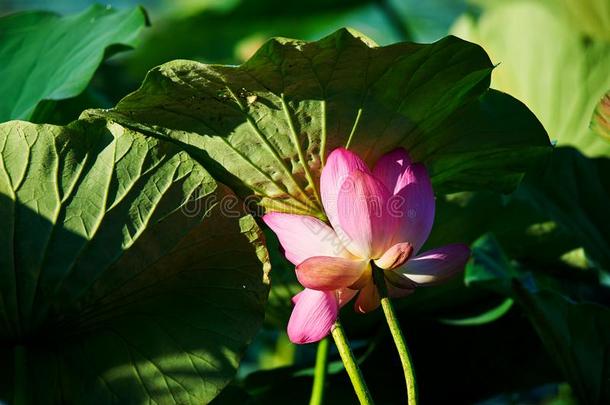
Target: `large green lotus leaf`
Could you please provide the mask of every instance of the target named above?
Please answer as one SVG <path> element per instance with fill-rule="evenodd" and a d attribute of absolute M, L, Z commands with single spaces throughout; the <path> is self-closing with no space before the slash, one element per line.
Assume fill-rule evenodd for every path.
<path fill-rule="evenodd" d="M 610 155 L 610 142 L 593 133 L 589 127 L 591 116 L 599 100 L 610 87 L 610 42 L 599 40 L 586 40 L 569 24 L 549 7 L 540 2 L 516 1 L 492 7 L 483 13 L 477 22 L 468 15 L 459 20 L 453 30 L 456 35 L 481 44 L 490 55 L 493 62 L 499 64 L 493 76 L 492 87 L 508 92 L 526 104 L 543 123 L 552 140 L 556 140 L 558 145 L 573 145 L 589 156 Z"/>
<path fill-rule="evenodd" d="M 566 233 L 580 242 L 590 258 L 598 266 L 606 270 L 610 270 L 610 213 L 608 206 L 610 199 L 610 158 L 591 159 L 584 156 L 573 148 L 557 148 L 554 152 L 550 162 L 544 173 L 539 176 L 527 176 L 518 192 L 522 196 L 532 202 L 539 212 L 549 216 L 559 224 Z"/>
<path fill-rule="evenodd" d="M 3 79 L 0 83 L 0 122 L 12 119 L 29 119 L 41 100 L 59 100 L 76 96 L 84 90 L 104 57 L 121 48 L 134 46 L 139 34 L 146 24 L 146 13 L 140 8 L 118 11 L 112 8 L 95 4 L 80 14 L 64 17 L 48 12 L 24 12 L 0 17 L 0 75 Z"/>
<path fill-rule="evenodd" d="M 99 121 L 77 121 L 65 127 L 11 121 L 0 125 L 0 337 L 0 400 L 10 401 L 25 394 L 27 403 L 207 403 L 232 379 L 243 351 L 261 324 L 267 295 L 267 255 L 260 230 L 252 217 L 237 210 L 237 199 L 227 187 L 215 181 L 189 154 L 172 143 L 145 136 L 114 123 Z"/>
<path fill-rule="evenodd" d="M 423 161 L 428 166 L 437 192 L 445 192 L 468 189 L 492 189 L 506 191 L 514 188 L 531 162 L 550 151 L 548 138 L 541 125 L 524 105 L 506 94 L 487 90 L 492 64 L 479 46 L 452 37 L 427 45 L 404 43 L 380 47 L 353 31 L 341 30 L 314 43 L 281 38 L 271 40 L 242 66 L 207 65 L 188 61 L 170 62 L 150 71 L 140 89 L 125 98 L 112 110 L 92 110 L 83 115 L 111 117 L 127 126 L 183 145 L 217 178 L 244 195 L 255 194 L 268 209 L 323 216 L 317 188 L 320 171 L 329 152 L 340 146 L 348 146 L 371 163 L 382 154 L 399 145 L 406 147 L 416 161 Z"/>
<path fill-rule="evenodd" d="M 572 387 L 581 404 L 606 405 L 610 400 L 610 387 L 608 383 L 610 376 L 610 309 L 591 302 L 576 302 L 536 281 L 531 275 L 519 269 L 510 262 L 492 235 L 484 236 L 473 245 L 471 262 L 466 267 L 466 281 L 471 286 L 483 286 L 513 297 L 528 317 L 551 357 L 559 367 Z"/>

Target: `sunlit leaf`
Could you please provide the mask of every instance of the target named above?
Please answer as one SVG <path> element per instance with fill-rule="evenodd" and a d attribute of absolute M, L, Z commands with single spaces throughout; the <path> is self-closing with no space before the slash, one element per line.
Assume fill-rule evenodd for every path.
<path fill-rule="evenodd" d="M 589 127 L 591 116 L 599 100 L 610 87 L 610 42 L 599 40 L 586 39 L 551 7 L 539 1 L 504 2 L 483 12 L 478 22 L 468 15 L 460 19 L 452 31 L 457 35 L 480 44 L 489 53 L 493 63 L 499 63 L 493 76 L 492 87 L 509 93 L 525 103 L 538 117 L 553 140 L 559 145 L 575 146 L 588 156 L 610 155 L 610 141 L 594 134 Z M 573 0 L 574 4 L 583 2 Z"/>
<path fill-rule="evenodd" d="M 229 189 L 212 178 L 189 154 L 172 143 L 148 137 L 115 124 L 102 121 L 77 121 L 67 127 L 32 124 L 14 121 L 0 125 L 0 342 L 0 400 L 12 402 L 14 396 L 24 396 L 27 403 L 207 403 L 232 379 L 243 351 L 262 323 L 267 293 L 267 253 L 255 220 L 233 206 L 232 215 L 222 211 L 226 200 L 238 201 Z"/>
<path fill-rule="evenodd" d="M 310 43 L 288 39 L 274 39 L 265 44 L 250 60 L 238 67 L 200 64 L 186 61 L 170 62 L 150 71 L 141 88 L 121 101 L 114 110 L 86 111 L 85 116 L 102 116 L 157 137 L 183 145 L 216 177 L 244 195 L 255 194 L 268 209 L 322 216 L 317 183 L 326 155 L 337 146 L 348 146 L 372 162 L 383 153 L 399 145 L 406 147 L 415 161 L 423 161 L 429 167 L 437 193 L 468 189 L 512 190 L 530 164 L 550 151 L 548 139 L 542 127 L 525 106 L 506 94 L 487 90 L 492 64 L 479 46 L 451 37 L 426 46 L 407 42 L 379 48 L 362 36 L 349 30 L 341 30 L 319 41 Z"/>
<path fill-rule="evenodd" d="M 59 100 L 76 96 L 84 90 L 97 68 L 104 58 L 122 49 L 135 46 L 139 34 L 146 24 L 146 13 L 140 8 L 118 11 L 110 7 L 94 5 L 80 14 L 64 17 L 48 12 L 24 12 L 0 17 L 0 75 L 3 79 L 0 83 L 0 122 L 12 119 L 29 119 L 41 100 Z"/>
<path fill-rule="evenodd" d="M 580 35 L 592 37 L 594 39 L 610 41 L 610 32 L 608 29 L 610 22 L 610 8 L 606 0 L 467 0 L 472 4 L 481 7 L 486 10 L 499 6 L 504 6 L 508 3 L 523 3 L 528 2 L 546 6 L 552 11 L 555 16 L 563 19 L 565 24 L 569 24 L 571 28 Z M 540 30 L 541 35 L 544 32 Z"/>

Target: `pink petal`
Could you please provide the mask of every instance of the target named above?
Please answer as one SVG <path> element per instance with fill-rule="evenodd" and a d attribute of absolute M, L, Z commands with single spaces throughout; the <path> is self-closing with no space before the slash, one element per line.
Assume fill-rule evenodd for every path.
<path fill-rule="evenodd" d="M 429 285 L 438 283 L 443 281 L 463 270 L 464 266 L 469 258 L 470 252 L 468 246 L 461 244 L 451 244 L 425 252 L 411 259 L 402 267 L 393 271 L 421 285 Z"/>
<path fill-rule="evenodd" d="M 371 282 L 366 285 L 363 289 L 361 289 L 354 306 L 354 311 L 361 313 L 365 313 L 370 312 L 376 309 L 380 304 L 380 297 L 375 284 Z"/>
<path fill-rule="evenodd" d="M 401 224 L 395 242 L 408 242 L 412 244 L 414 249 L 414 253 L 417 253 L 429 235 L 434 221 L 435 203 L 434 195 L 429 175 L 425 167 L 421 164 L 410 164 L 399 180 L 400 185 L 404 185 L 393 198 L 388 206 L 393 215 L 401 216 Z"/>
<path fill-rule="evenodd" d="M 337 199 L 340 187 L 348 176 L 356 169 L 366 172 L 370 172 L 365 162 L 356 154 L 344 148 L 338 148 L 331 152 L 322 171 L 320 181 L 320 186 L 321 196 L 326 215 L 333 226 L 338 225 L 337 206 Z"/>
<path fill-rule="evenodd" d="M 390 215 L 387 204 L 391 194 L 382 183 L 370 174 L 357 170 L 349 175 L 339 191 L 337 211 L 339 218 L 342 239 L 346 248 L 353 254 L 362 258 L 379 258 L 390 246 L 400 218 Z"/>
<path fill-rule="evenodd" d="M 303 290 L 292 297 L 291 302 L 292 300 L 293 305 L 296 305 L 297 303 L 300 299 L 305 291 L 306 290 Z"/>
<path fill-rule="evenodd" d="M 375 260 L 375 264 L 379 267 L 383 269 L 388 270 L 396 268 L 403 265 L 409 258 L 413 252 L 413 248 L 410 243 L 406 242 L 402 242 L 394 245 L 387 250 L 379 259 Z"/>
<path fill-rule="evenodd" d="M 342 307 L 350 301 L 358 292 L 359 291 L 354 289 L 348 288 L 344 288 L 334 291 L 336 292 L 336 296 L 340 307 Z"/>
<path fill-rule="evenodd" d="M 349 257 L 351 256 L 345 249 L 333 229 L 318 219 L 313 217 L 300 215 L 272 212 L 263 216 L 263 220 L 275 233 L 285 251 L 286 258 L 296 266 L 310 257 L 317 256 Z"/>
<path fill-rule="evenodd" d="M 293 343 L 300 344 L 315 342 L 320 340 L 329 334 L 331 329 L 337 318 L 339 307 L 334 292 L 306 289 L 293 298 L 295 305 L 288 323 L 287 332 L 290 339 Z"/>
<path fill-rule="evenodd" d="M 408 153 L 404 148 L 398 148 L 382 156 L 377 162 L 373 170 L 373 175 L 382 182 L 393 195 L 405 185 L 399 182 L 404 172 L 411 163 Z"/>
<path fill-rule="evenodd" d="M 308 259 L 303 262 L 296 267 L 296 274 L 299 281 L 304 287 L 319 290 L 332 290 L 349 287 L 357 281 L 362 275 L 366 268 L 370 266 L 369 260 L 355 260 L 342 258 L 323 256 L 316 256 Z"/>

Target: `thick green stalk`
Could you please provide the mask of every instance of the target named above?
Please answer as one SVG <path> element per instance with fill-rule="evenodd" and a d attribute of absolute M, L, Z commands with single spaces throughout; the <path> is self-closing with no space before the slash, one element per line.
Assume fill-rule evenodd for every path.
<path fill-rule="evenodd" d="M 409 351 L 402 331 L 392 304 L 388 295 L 387 287 L 383 270 L 377 267 L 373 263 L 373 272 L 374 280 L 380 295 L 382 308 L 401 361 L 404 373 L 407 390 L 408 405 L 417 405 L 417 393 L 415 376 Z"/>
<path fill-rule="evenodd" d="M 320 341 L 318 344 L 314 374 L 314 379 L 310 401 L 310 405 L 322 405 L 324 400 L 324 396 L 325 382 L 327 374 L 327 366 L 329 343 L 328 337 Z"/>
<path fill-rule="evenodd" d="M 337 320 L 331 331 L 334 340 L 345 367 L 361 405 L 372 405 L 374 403 L 355 359 L 345 335 L 344 331 L 339 320 Z"/>

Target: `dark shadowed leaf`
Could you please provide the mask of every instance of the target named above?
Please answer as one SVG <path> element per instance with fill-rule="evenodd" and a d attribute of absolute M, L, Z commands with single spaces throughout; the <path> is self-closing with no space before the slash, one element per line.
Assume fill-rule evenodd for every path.
<path fill-rule="evenodd" d="M 610 270 L 610 211 L 607 206 L 610 199 L 610 158 L 591 159 L 584 156 L 578 151 L 572 148 L 557 148 L 553 154 L 550 163 L 541 176 L 528 176 L 519 191 L 524 197 L 528 198 L 541 213 L 548 215 L 559 224 L 566 233 L 575 238 L 581 243 L 590 258 L 597 266 L 606 270 Z"/>
<path fill-rule="evenodd" d="M 486 235 L 473 244 L 473 259 L 467 267 L 466 280 L 470 285 L 490 288 L 512 297 L 520 306 L 541 338 L 551 357 L 557 364 L 572 387 L 575 394 L 583 404 L 601 405 L 610 402 L 610 313 L 608 307 L 586 302 L 576 302 L 551 289 L 544 282 L 540 282 L 529 273 L 524 272 L 507 259 L 496 240 L 491 235 Z"/>
<path fill-rule="evenodd" d="M 555 292 L 548 290 L 533 292 L 526 291 L 522 288 L 518 293 L 521 304 L 551 356 L 556 362 L 572 386 L 576 395 L 583 404 L 603 405 L 610 401 L 610 309 L 591 303 L 576 303 Z"/>
<path fill-rule="evenodd" d="M 293 306 L 291 298 L 304 289 L 297 280 L 294 265 L 286 259 L 275 234 L 267 228 L 265 234 L 266 245 L 269 252 L 269 257 L 273 271 L 273 282 L 270 289 L 268 301 L 266 309 L 265 323 L 282 329 L 286 328 Z"/>
<path fill-rule="evenodd" d="M 228 188 L 214 180 L 189 154 L 171 143 L 144 136 L 114 123 L 99 121 L 77 121 L 66 127 L 32 124 L 14 121 L 0 125 L 0 346 L 1 368 L 0 400 L 12 402 L 14 396 L 25 395 L 27 403 L 207 403 L 232 379 L 243 351 L 262 323 L 267 293 L 267 254 L 261 233 L 253 218 L 233 209 L 233 216 L 222 211 L 223 201 L 237 199 Z"/>
<path fill-rule="evenodd" d="M 510 257 L 547 267 L 562 265 L 560 257 L 582 246 L 574 236 L 552 221 L 547 212 L 539 212 L 519 189 L 514 193 L 508 196 L 490 192 L 469 192 L 453 194 L 437 198 L 436 205 L 435 223 L 430 236 L 426 243 L 429 248 L 455 242 L 471 243 L 487 232 L 492 232 L 497 238 Z M 532 176 L 539 176 L 541 172 L 534 172 Z"/>

